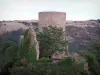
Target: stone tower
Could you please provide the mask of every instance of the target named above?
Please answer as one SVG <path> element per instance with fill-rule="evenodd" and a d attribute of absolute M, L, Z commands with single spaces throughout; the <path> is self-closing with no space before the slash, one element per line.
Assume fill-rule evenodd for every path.
<path fill-rule="evenodd" d="M 62 27 L 63 29 L 64 30 L 65 30 L 66 20 L 66 13 L 62 12 L 39 12 L 39 27 L 40 29 L 44 27 L 48 27 L 50 25 L 56 25 L 58 27 Z"/>

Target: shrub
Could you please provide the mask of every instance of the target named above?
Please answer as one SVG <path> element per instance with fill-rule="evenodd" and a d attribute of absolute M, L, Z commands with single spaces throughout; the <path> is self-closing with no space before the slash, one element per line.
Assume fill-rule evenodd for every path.
<path fill-rule="evenodd" d="M 46 75 L 47 74 L 49 69 L 50 69 L 51 64 L 43 63 L 38 63 L 34 65 L 33 66 L 33 71 L 34 75 Z"/>
<path fill-rule="evenodd" d="M 49 70 L 48 75 L 82 75 L 80 73 L 80 71 L 77 67 L 76 65 L 69 66 L 65 66 L 65 67 L 60 65 L 54 64 Z M 80 74 L 78 74 L 78 73 L 79 73 Z"/>
<path fill-rule="evenodd" d="M 48 62 L 52 62 L 52 60 L 48 58 L 43 57 L 37 61 L 43 63 Z"/>
<path fill-rule="evenodd" d="M 60 61 L 59 62 L 58 64 L 60 65 L 67 66 L 73 65 L 75 62 L 74 58 L 70 57 L 66 57 L 64 58 Z"/>
<path fill-rule="evenodd" d="M 79 64 L 76 64 L 74 59 L 70 57 L 66 57 L 64 58 L 60 61 L 59 62 L 52 65 L 51 66 L 49 69 L 48 74 L 49 75 L 81 75 L 81 74 L 84 70 L 83 64 L 84 65 L 83 63 Z"/>
<path fill-rule="evenodd" d="M 16 67 L 12 68 L 11 73 L 11 75 L 29 75 L 28 71 L 26 70 L 28 69 L 22 66 L 19 67 Z"/>

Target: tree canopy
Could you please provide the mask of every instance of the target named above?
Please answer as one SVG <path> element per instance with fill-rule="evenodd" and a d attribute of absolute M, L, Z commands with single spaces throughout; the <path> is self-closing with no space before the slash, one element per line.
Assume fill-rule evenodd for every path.
<path fill-rule="evenodd" d="M 55 26 L 51 26 L 43 28 L 43 31 L 39 32 L 37 36 L 38 38 L 40 50 L 40 57 L 46 57 L 54 55 L 52 54 L 55 53 L 57 51 L 61 51 L 65 50 L 65 48 L 67 45 L 67 41 L 65 41 L 64 37 L 64 33 L 62 28 L 58 28 Z"/>

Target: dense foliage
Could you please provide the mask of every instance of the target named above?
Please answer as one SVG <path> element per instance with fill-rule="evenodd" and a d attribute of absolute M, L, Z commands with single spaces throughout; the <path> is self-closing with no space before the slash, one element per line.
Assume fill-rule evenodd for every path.
<path fill-rule="evenodd" d="M 48 57 L 53 55 L 53 53 L 55 53 L 57 51 L 61 51 L 65 50 L 65 48 L 67 45 L 67 41 L 64 40 L 64 33 L 62 28 L 58 28 L 55 26 L 48 26 L 50 27 L 46 27 L 40 32 L 39 32 L 37 37 L 38 37 L 39 44 L 40 46 L 39 45 L 40 49 L 40 57 Z"/>
<path fill-rule="evenodd" d="M 35 45 L 31 46 L 30 47 L 30 42 L 31 42 L 29 34 L 29 30 L 27 30 L 25 31 L 23 36 L 21 36 L 19 43 L 19 45 L 15 45 L 17 44 L 14 42 L 9 41 L 1 43 L 3 42 L 0 42 L 0 44 L 1 48 L 0 46 L 1 50 L 0 48 L 0 54 L 1 58 L 0 56 L 1 61 L 0 59 L 0 64 L 1 66 L 5 65 L 9 62 L 15 59 L 17 60 L 13 63 L 16 64 L 20 63 L 18 64 L 30 63 L 31 61 L 31 64 L 35 62 L 36 60 L 36 54 L 34 46 Z"/>

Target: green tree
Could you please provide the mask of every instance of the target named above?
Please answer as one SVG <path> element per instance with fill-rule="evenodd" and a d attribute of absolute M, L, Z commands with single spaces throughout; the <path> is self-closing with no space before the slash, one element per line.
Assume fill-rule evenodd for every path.
<path fill-rule="evenodd" d="M 90 65 L 97 64 L 96 56 L 92 53 L 88 52 L 83 54 L 85 55 L 84 56 L 86 60 Z"/>
<path fill-rule="evenodd" d="M 97 42 L 93 44 L 92 47 L 93 51 L 91 52 L 95 53 L 97 59 L 100 63 L 100 42 Z"/>
<path fill-rule="evenodd" d="M 9 61 L 14 59 L 16 57 L 17 47 L 15 43 L 10 41 L 8 42 L 4 42 L 3 40 L 3 42 L 0 46 L 1 46 L 0 49 L 0 66 L 4 66 L 4 65 L 8 63 L 6 62 L 10 62 Z"/>
<path fill-rule="evenodd" d="M 17 53 L 18 47 L 15 45 L 17 44 L 11 43 L 11 46 L 7 48 L 4 55 L 5 63 L 6 64 L 11 61 L 17 57 Z"/>
<path fill-rule="evenodd" d="M 34 46 L 36 45 L 32 45 L 31 47 L 31 37 L 29 33 L 29 30 L 26 30 L 24 34 L 24 36 L 21 36 L 20 41 L 19 48 L 17 54 L 18 52 L 18 57 L 21 59 L 27 59 L 24 61 L 26 61 L 32 64 L 36 61 L 36 51 Z"/>
<path fill-rule="evenodd" d="M 33 64 L 35 63 L 37 59 L 36 60 L 37 56 L 36 58 L 36 52 L 34 48 L 35 47 L 31 47 L 29 50 L 28 59 L 29 62 Z"/>
<path fill-rule="evenodd" d="M 19 46 L 15 44 L 16 43 L 9 41 L 11 42 L 4 43 L 1 45 L 0 46 L 2 46 L 0 50 L 1 50 L 0 53 L 0 57 L 1 55 L 0 59 L 3 59 L 1 60 L 0 61 L 1 65 L 3 62 L 4 65 L 13 60 L 16 59 L 14 62 L 15 62 L 15 64 L 22 60 L 22 59 L 28 63 L 32 63 L 33 64 L 36 60 L 36 54 L 34 45 L 32 46 L 30 46 L 31 38 L 29 35 L 29 30 L 27 30 L 23 33 L 25 34 L 20 38 Z"/>
<path fill-rule="evenodd" d="M 100 75 L 100 65 L 99 65 L 95 55 L 91 53 L 85 53 L 85 55 L 84 55 L 86 60 L 88 63 L 88 69 L 91 75 Z"/>
<path fill-rule="evenodd" d="M 30 46 L 30 42 L 31 42 L 29 34 L 28 36 L 29 31 L 30 30 L 27 30 L 25 31 L 23 36 L 21 36 L 19 45 L 18 56 L 21 58 L 25 58 L 23 57 L 27 58 L 28 57 L 28 53 Z"/>
<path fill-rule="evenodd" d="M 54 55 L 52 54 L 55 53 L 57 51 L 62 51 L 66 49 L 64 49 L 67 42 L 67 41 L 64 40 L 64 34 L 62 33 L 64 33 L 62 28 L 58 28 L 55 26 L 51 26 L 43 28 L 43 31 L 38 33 L 37 37 L 39 42 L 40 52 L 40 59 L 42 57 L 46 57 Z"/>
<path fill-rule="evenodd" d="M 59 63 L 59 65 L 61 65 L 65 67 L 67 67 L 73 65 L 75 63 L 75 59 L 71 57 L 66 57 L 62 59 Z"/>

